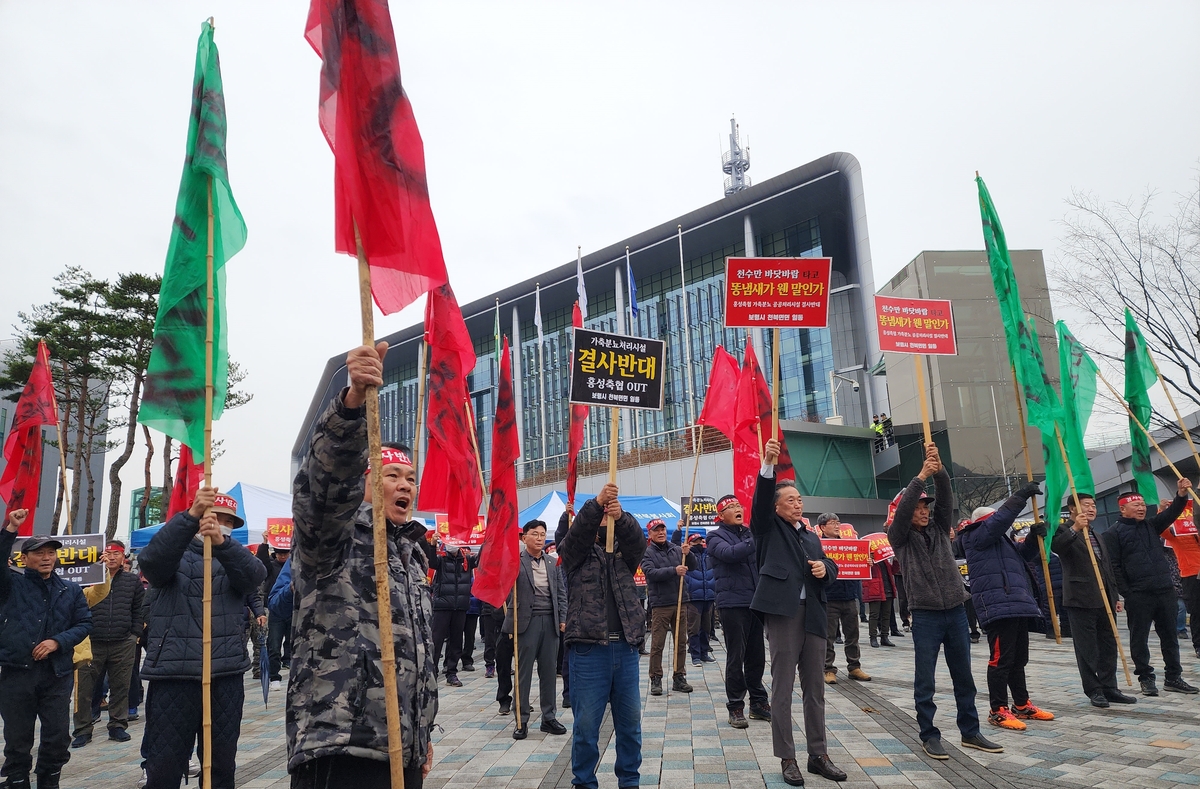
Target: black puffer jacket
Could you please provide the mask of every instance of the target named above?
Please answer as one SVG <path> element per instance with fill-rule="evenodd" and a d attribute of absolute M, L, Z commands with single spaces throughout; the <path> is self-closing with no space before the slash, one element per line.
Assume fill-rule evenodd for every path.
<path fill-rule="evenodd" d="M 697 566 L 695 558 L 690 552 L 684 561 L 682 554 L 682 547 L 669 541 L 659 544 L 651 541 L 646 549 L 641 566 L 647 581 L 648 604 L 651 608 L 662 607 L 675 607 L 679 598 L 680 578 L 675 568 L 684 563 L 688 570 L 695 570 Z M 682 601 L 686 603 L 690 601 L 689 590 L 685 581 L 683 589 Z"/>
<path fill-rule="evenodd" d="M 280 573 L 284 563 L 271 556 L 269 546 L 265 543 L 259 545 L 256 554 L 257 558 L 264 564 L 267 574 L 262 586 L 262 600 L 265 605 L 269 600 L 270 594 Z"/>
<path fill-rule="evenodd" d="M 611 587 L 626 641 L 633 646 L 639 646 L 645 641 L 645 614 L 634 581 L 634 575 L 646 550 L 646 540 L 637 520 L 627 512 L 616 521 L 614 531 L 614 553 L 608 554 L 603 543 L 603 510 L 594 499 L 589 499 L 580 509 L 567 533 L 558 544 L 558 552 L 567 575 L 568 596 L 567 619 L 564 637 L 566 644 L 603 644 L 608 642 L 607 594 Z"/>
<path fill-rule="evenodd" d="M 1131 593 L 1151 593 L 1172 591 L 1173 587 L 1169 566 L 1163 554 L 1161 534 L 1169 528 L 1182 512 L 1187 502 L 1187 496 L 1176 496 L 1166 510 L 1140 521 L 1122 517 L 1100 536 L 1120 593 L 1123 597 Z"/>
<path fill-rule="evenodd" d="M 93 624 L 91 638 L 93 642 L 110 642 L 123 641 L 131 635 L 142 635 L 142 614 L 144 591 L 142 584 L 136 575 L 119 569 L 113 577 L 109 594 L 91 609 Z"/>
<path fill-rule="evenodd" d="M 463 555 L 458 551 L 449 552 L 444 556 L 434 556 L 430 558 L 430 565 L 436 571 L 433 582 L 433 611 L 466 611 L 470 609 L 474 570 L 478 565 L 478 554 Z"/>
<path fill-rule="evenodd" d="M 152 539 L 141 555 L 140 568 L 156 592 L 147 608 L 148 642 L 141 676 L 147 679 L 200 680 L 202 657 L 203 545 L 194 539 L 200 522 L 185 511 L 174 516 Z M 221 545 L 212 547 L 212 677 L 242 674 L 251 666 L 245 648 L 246 596 L 254 592 L 265 579 L 266 569 L 251 552 L 228 536 Z"/>

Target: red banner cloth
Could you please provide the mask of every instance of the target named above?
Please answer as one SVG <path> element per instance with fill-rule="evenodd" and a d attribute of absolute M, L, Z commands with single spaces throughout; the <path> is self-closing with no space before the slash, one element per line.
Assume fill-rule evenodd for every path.
<path fill-rule="evenodd" d="M 41 425 L 57 425 L 58 419 L 56 396 L 50 371 L 48 350 L 44 342 L 39 342 L 35 361 L 26 386 L 16 405 L 14 420 L 4 447 L 5 470 L 0 478 L 0 496 L 7 504 L 5 518 L 10 510 L 27 509 L 29 513 L 19 530 L 19 536 L 32 536 L 35 512 L 41 479 L 43 444 Z"/>
<path fill-rule="evenodd" d="M 520 456 L 516 424 L 515 402 L 513 392 L 510 348 L 505 336 L 502 350 L 492 445 L 492 480 L 485 537 L 473 586 L 474 597 L 500 608 L 512 588 L 519 572 L 519 535 L 516 463 Z"/>
<path fill-rule="evenodd" d="M 175 515 L 190 508 L 203 481 L 203 463 L 195 463 L 190 448 L 186 445 L 181 445 L 177 469 L 164 522 L 168 521 Z"/>
<path fill-rule="evenodd" d="M 322 60 L 319 106 L 320 126 L 335 156 L 335 250 L 356 256 L 355 225 L 371 269 L 373 297 L 383 314 L 391 314 L 414 302 L 420 295 L 449 281 L 429 197 L 422 140 L 402 83 L 392 22 L 386 0 L 312 0 L 304 36 Z"/>
<path fill-rule="evenodd" d="M 759 451 L 760 432 L 763 446 L 770 437 L 773 426 L 771 395 L 751 343 L 747 342 L 743 364 L 741 369 L 735 410 L 736 422 L 734 445 L 734 492 L 748 512 L 751 508 L 754 488 L 762 463 Z M 775 480 L 795 480 L 795 472 L 782 432 L 779 438 L 781 445 L 781 452 L 775 468 Z"/>
<path fill-rule="evenodd" d="M 737 415 L 736 411 L 740 373 L 736 359 L 721 347 L 717 345 L 713 356 L 709 382 L 700 416 L 696 419 L 696 424 L 715 428 L 733 441 L 735 436 L 737 425 Z"/>
<path fill-rule="evenodd" d="M 467 377 L 473 370 L 476 360 L 473 344 L 450 285 L 442 285 L 431 292 L 426 305 L 425 338 L 430 347 L 428 394 L 428 448 L 421 479 L 418 509 L 427 512 L 446 512 L 452 538 L 465 544 L 478 517 L 483 496 L 475 448 L 471 432 L 475 430 L 474 419 L 468 419 L 469 390 Z"/>
<path fill-rule="evenodd" d="M 589 411 L 589 407 L 585 405 L 571 404 L 570 409 L 570 418 L 568 460 L 568 468 L 566 484 L 568 508 L 573 514 L 578 472 L 578 456 L 584 444 L 584 430 Z M 572 327 L 583 328 L 583 319 L 580 304 L 576 301 L 573 308 Z"/>

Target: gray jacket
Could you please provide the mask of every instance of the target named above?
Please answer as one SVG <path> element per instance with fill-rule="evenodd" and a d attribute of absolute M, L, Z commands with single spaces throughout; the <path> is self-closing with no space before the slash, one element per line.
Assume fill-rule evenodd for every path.
<path fill-rule="evenodd" d="M 388 753 L 372 531 L 372 508 L 364 502 L 368 453 L 364 408 L 350 410 L 343 405 L 344 390 L 324 413 L 315 428 L 310 450 L 293 484 L 294 547 L 290 558 L 295 597 L 292 657 L 286 716 L 289 770 L 317 757 L 341 755 L 387 761 Z M 426 579 L 429 561 L 421 545 L 426 531 L 419 523 L 387 524 L 392 626 L 405 765 L 424 762 L 439 703 L 432 654 L 432 602 Z"/>
<path fill-rule="evenodd" d="M 904 492 L 895 512 L 893 522 L 888 531 L 889 541 L 901 566 L 909 607 L 915 610 L 949 610 L 965 603 L 971 595 L 965 588 L 952 548 L 950 535 L 953 505 L 951 480 L 943 468 L 933 477 L 935 485 L 935 500 L 928 525 L 922 529 L 913 529 L 912 518 L 920 498 L 926 491 L 924 481 L 915 476 Z"/>
<path fill-rule="evenodd" d="M 532 580 L 533 560 L 529 553 L 522 549 L 518 576 L 516 580 L 518 633 L 525 634 L 532 617 L 532 603 L 534 592 Z M 554 558 L 543 552 L 543 558 L 547 572 L 554 622 L 561 627 L 566 622 L 567 600 L 563 576 Z M 509 634 L 513 633 L 513 608 L 509 605 L 502 627 L 502 633 Z"/>

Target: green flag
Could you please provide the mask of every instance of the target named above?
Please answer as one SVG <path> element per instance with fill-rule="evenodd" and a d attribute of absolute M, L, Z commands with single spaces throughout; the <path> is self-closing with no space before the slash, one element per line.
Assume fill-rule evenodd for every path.
<path fill-rule="evenodd" d="M 213 419 L 219 418 L 224 408 L 228 373 L 228 360 L 224 300 L 225 262 L 245 246 L 246 226 L 229 187 L 226 156 L 226 119 L 218 52 L 214 42 L 212 24 L 204 22 L 198 43 L 185 159 L 159 300 L 152 351 L 138 421 L 170 436 L 189 446 L 198 462 L 207 452 L 204 440 L 205 416 L 208 216 L 209 188 L 211 183 L 214 302 L 213 369 Z"/>
<path fill-rule="evenodd" d="M 1030 422 L 1041 431 L 1045 479 L 1045 511 L 1043 518 L 1047 526 L 1047 534 L 1044 541 L 1047 561 L 1051 552 L 1051 542 L 1061 520 L 1060 515 L 1064 497 L 1068 491 L 1066 468 L 1058 439 L 1062 432 L 1062 408 L 1047 376 L 1033 317 L 1023 322 L 1027 330 L 1025 334 L 1027 346 L 1023 346 L 1026 368 L 1031 378 L 1036 378 L 1040 383 L 1039 394 L 1047 399 L 1046 403 L 1040 404 L 1042 417 L 1049 418 L 1048 424 L 1037 424 L 1032 417 L 1032 407 Z M 1027 406 L 1031 402 L 1027 394 L 1026 400 Z"/>
<path fill-rule="evenodd" d="M 1094 495 L 1095 487 L 1084 445 L 1084 437 L 1096 397 L 1097 367 L 1082 345 L 1069 331 L 1065 323 L 1060 320 L 1057 324 L 1061 386 L 1062 390 L 1064 443 L 1066 447 L 1071 470 L 1077 492 Z"/>
<path fill-rule="evenodd" d="M 1158 377 L 1144 339 L 1130 311 L 1126 308 L 1125 315 L 1126 334 L 1125 351 L 1125 398 L 1134 416 L 1148 429 L 1150 424 L 1151 408 L 1148 391 Z M 1147 436 L 1134 420 L 1130 418 L 1131 451 L 1131 464 L 1136 488 L 1150 506 L 1158 501 L 1158 489 L 1151 467 L 1149 442 Z"/>

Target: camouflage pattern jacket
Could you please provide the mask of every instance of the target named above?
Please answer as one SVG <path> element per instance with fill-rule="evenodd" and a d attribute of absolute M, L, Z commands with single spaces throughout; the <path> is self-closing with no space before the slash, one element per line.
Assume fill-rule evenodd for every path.
<path fill-rule="evenodd" d="M 294 546 L 291 558 L 296 603 L 286 719 L 289 771 L 315 758 L 336 755 L 387 761 L 387 731 L 380 650 L 376 579 L 373 562 L 372 509 L 364 501 L 368 455 L 365 408 L 349 409 L 343 405 L 344 390 L 323 414 L 315 429 L 310 450 L 293 484 Z M 405 764 L 410 766 L 424 762 L 438 706 L 437 689 L 432 653 L 432 601 L 426 579 L 428 560 L 421 546 L 426 530 L 418 523 L 388 524 L 392 615 Z"/>

